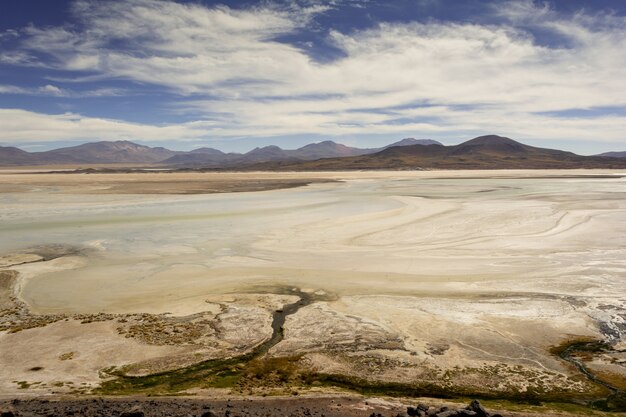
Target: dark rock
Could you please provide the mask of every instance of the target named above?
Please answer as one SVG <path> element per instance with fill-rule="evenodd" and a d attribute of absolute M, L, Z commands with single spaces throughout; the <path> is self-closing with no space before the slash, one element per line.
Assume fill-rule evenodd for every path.
<path fill-rule="evenodd" d="M 217 415 L 213 412 L 209 410 L 201 414 L 201 417 L 217 417 Z"/>
<path fill-rule="evenodd" d="M 477 416 L 477 414 L 476 412 L 471 410 L 467 410 L 463 409 L 464 410 L 459 410 L 457 415 L 460 417 L 473 417 Z"/>
<path fill-rule="evenodd" d="M 0 417 L 15 417 L 15 414 L 12 412 L 10 411 L 0 412 Z"/>
<path fill-rule="evenodd" d="M 417 407 L 417 409 L 425 412 L 428 411 L 429 407 L 429 406 L 423 403 L 419 403 Z"/>
<path fill-rule="evenodd" d="M 414 408 L 409 406 L 408 408 L 407 406 L 407 415 L 411 417 L 416 417 L 419 415 L 418 412 L 419 411 L 418 408 Z"/>
<path fill-rule="evenodd" d="M 470 404 L 468 408 L 468 410 L 474 411 L 475 412 L 477 417 L 486 417 L 490 416 L 486 409 L 482 406 L 478 400 L 473 400 Z"/>

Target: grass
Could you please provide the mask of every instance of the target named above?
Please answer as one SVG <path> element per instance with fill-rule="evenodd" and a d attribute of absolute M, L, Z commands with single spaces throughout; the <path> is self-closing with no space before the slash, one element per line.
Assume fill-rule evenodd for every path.
<path fill-rule="evenodd" d="M 280 357 L 268 357 L 265 352 L 276 340 L 280 340 L 282 335 L 280 327 L 270 341 L 246 355 L 220 360 L 209 360 L 181 369 L 138 377 L 126 376 L 124 368 L 102 370 L 103 378 L 114 377 L 103 382 L 94 394 L 115 395 L 142 394 L 147 395 L 176 395 L 193 388 L 225 388 L 237 393 L 255 395 L 294 394 L 316 387 L 339 389 L 371 396 L 458 398 L 477 398 L 483 400 L 506 401 L 527 406 L 542 406 L 547 403 L 557 405 L 563 409 L 568 407 L 589 409 L 584 404 L 603 410 L 626 410 L 626 399 L 622 393 L 614 393 L 592 376 L 580 375 L 573 378 L 585 382 L 588 388 L 582 393 L 545 385 L 539 376 L 526 374 L 523 368 L 507 369 L 507 372 L 526 377 L 532 384 L 523 392 L 511 383 L 503 389 L 491 390 L 486 385 L 482 388 L 462 386 L 465 376 L 477 374 L 486 377 L 508 378 L 506 372 L 501 375 L 499 371 L 479 369 L 457 369 L 444 373 L 439 384 L 430 382 L 414 383 L 380 382 L 341 374 L 325 374 L 312 371 L 304 364 L 302 356 Z M 551 353 L 571 363 L 573 353 L 589 355 L 612 350 L 609 344 L 590 338 L 575 338 L 550 349 Z"/>
<path fill-rule="evenodd" d="M 607 352 L 612 350 L 612 347 L 608 344 L 606 342 L 589 337 L 578 337 L 572 339 L 566 340 L 560 344 L 550 348 L 550 353 L 561 358 L 565 355 L 576 352 L 597 353 Z"/>
<path fill-rule="evenodd" d="M 620 398 L 601 399 L 610 393 L 599 385 L 592 391 L 579 394 L 564 390 L 546 390 L 540 387 L 521 392 L 513 388 L 498 392 L 480 391 L 462 386 L 440 385 L 433 383 L 420 383 L 416 384 L 372 381 L 360 378 L 338 374 L 325 374 L 312 371 L 303 364 L 302 356 L 291 357 L 235 358 L 219 361 L 207 361 L 193 366 L 170 372 L 140 377 L 123 376 L 123 370 L 112 371 L 112 375 L 117 375 L 116 379 L 105 381 L 94 393 L 108 395 L 128 395 L 133 394 L 156 395 L 175 395 L 192 388 L 227 388 L 236 393 L 265 396 L 270 395 L 288 395 L 305 391 L 315 388 L 339 389 L 368 396 L 425 397 L 448 399 L 476 399 L 504 404 L 515 404 L 520 408 L 528 407 L 573 412 L 591 409 L 584 404 L 592 404 L 595 408 L 609 411 L 623 409 Z M 462 376 L 463 370 L 459 370 L 457 376 Z"/>

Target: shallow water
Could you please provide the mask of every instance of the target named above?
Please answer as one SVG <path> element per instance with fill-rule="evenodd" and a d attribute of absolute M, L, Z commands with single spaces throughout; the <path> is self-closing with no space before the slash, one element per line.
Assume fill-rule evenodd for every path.
<path fill-rule="evenodd" d="M 622 179 L 435 179 L 410 177 L 390 179 L 367 179 L 265 192 L 182 196 L 94 195 L 64 194 L 53 188 L 43 188 L 31 193 L 0 194 L 0 253 L 45 244 L 65 244 L 87 249 L 80 259 L 60 259 L 51 266 L 30 265 L 19 268 L 25 278 L 21 295 L 36 312 L 165 311 L 183 303 L 190 305 L 210 294 L 247 289 L 260 285 L 283 284 L 344 294 L 410 294 L 500 291 L 529 291 L 598 294 L 623 291 L 626 274 L 626 181 Z"/>

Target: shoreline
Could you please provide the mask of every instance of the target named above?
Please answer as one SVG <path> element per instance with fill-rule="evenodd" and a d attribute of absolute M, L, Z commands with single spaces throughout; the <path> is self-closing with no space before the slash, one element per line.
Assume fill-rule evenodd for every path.
<path fill-rule="evenodd" d="M 174 397 L 189 398 L 189 393 L 224 390 L 219 396 L 210 398 L 239 397 L 260 399 L 282 397 L 276 392 L 289 392 L 301 398 L 327 396 L 330 390 L 341 396 L 404 398 L 438 398 L 442 401 L 461 400 L 468 398 L 478 398 L 484 401 L 504 401 L 513 404 L 541 404 L 547 402 L 575 407 L 616 411 L 623 409 L 626 399 L 622 390 L 609 384 L 587 369 L 581 361 L 573 359 L 578 352 L 609 352 L 612 348 L 603 341 L 578 337 L 553 347 L 550 352 L 561 360 L 572 363 L 591 384 L 607 387 L 612 392 L 605 396 L 566 393 L 478 392 L 467 388 L 459 390 L 428 384 L 423 386 L 392 381 L 386 382 L 363 379 L 347 374 L 320 374 L 301 367 L 300 357 L 273 357 L 267 354 L 271 348 L 283 340 L 283 328 L 286 318 L 304 307 L 321 300 L 334 299 L 333 295 L 303 292 L 296 288 L 275 288 L 269 295 L 279 295 L 296 296 L 296 300 L 273 311 L 272 335 L 238 356 L 211 359 L 172 369 L 138 375 L 133 375 L 133 368 L 122 367 L 101 371 L 101 383 L 85 391 L 77 387 L 65 393 L 37 395 L 34 391 L 21 396 L 0 394 L 0 403 L 3 398 L 58 398 L 70 403 L 101 396 L 117 399 Z M 125 320 L 132 319 L 129 315 L 65 315 L 51 318 L 51 322 L 34 323 L 34 327 L 42 327 L 67 319 L 80 320 L 84 322 Z M 57 259 L 63 256 L 63 250 L 71 255 L 76 251 L 71 248 L 57 248 L 51 251 L 38 253 L 41 259 L 28 262 L 35 263 Z M 284 373 L 286 383 L 276 385 L 274 391 L 259 393 L 257 384 L 273 386 L 273 372 Z M 256 373 L 257 382 L 247 386 L 249 390 L 256 393 L 247 396 L 243 394 L 251 372 Z M 25 309 L 24 314 L 37 320 L 41 316 L 31 314 L 23 303 L 20 308 Z M 20 280 L 19 275 L 11 278 L 15 289 Z M 24 382 L 23 389 L 37 384 Z M 33 327 L 25 327 L 21 332 Z"/>
<path fill-rule="evenodd" d="M 352 181 L 392 179 L 453 180 L 553 180 L 560 179 L 567 180 L 584 179 L 592 180 L 621 179 L 626 177 L 626 173 L 619 169 L 541 169 L 465 170 L 370 170 L 336 171 L 149 171 L 145 170 L 123 171 L 99 170 L 77 171 L 21 170 L 0 168 L 0 194 L 40 192 L 45 189 L 56 194 L 89 195 L 140 195 L 155 196 L 161 195 L 182 196 L 287 190 L 313 185 L 338 184 Z"/>
<path fill-rule="evenodd" d="M 196 197 L 92 196 L 92 192 L 111 193 L 110 177 L 119 183 L 136 184 L 141 177 L 164 189 L 189 178 L 194 182 L 298 181 L 311 179 L 297 174 L 134 174 L 5 176 L 27 188 L 4 197 L 2 230 L 13 238 L 7 240 L 1 279 L 14 291 L 29 280 L 14 302 L 1 293 L 5 305 L 0 342 L 3 394 L 18 396 L 31 393 L 44 398 L 50 393 L 77 398 L 94 394 L 203 395 L 227 388 L 219 395 L 269 397 L 292 394 L 296 398 L 335 392 L 373 396 L 440 396 L 522 404 L 553 401 L 566 408 L 585 402 L 596 408 L 619 409 L 609 391 L 622 395 L 624 349 L 619 316 L 624 310 L 617 270 L 621 264 L 624 179 L 594 171 L 581 178 L 570 172 L 481 173 L 434 172 L 327 173 L 316 179 L 346 182 L 291 190 Z M 56 255 L 46 254 L 45 242 L 56 246 Z M 305 293 L 311 302 L 299 303 Z"/>

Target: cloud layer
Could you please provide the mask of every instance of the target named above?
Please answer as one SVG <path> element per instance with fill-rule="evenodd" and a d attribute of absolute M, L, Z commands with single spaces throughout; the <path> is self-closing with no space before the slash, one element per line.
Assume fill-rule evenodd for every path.
<path fill-rule="evenodd" d="M 77 114 L 69 113 L 54 115 L 43 114 L 19 109 L 0 109 L 0 124 L 2 128 L 0 132 L 0 139 L 9 137 L 19 143 L 42 141 L 33 138 L 44 138 L 51 141 L 62 141 L 72 138 L 88 141 L 103 140 L 126 140 L 140 138 L 146 141 L 157 141 L 166 138 L 194 139 L 205 137 L 207 129 L 211 129 L 211 122 L 192 122 L 158 126 L 143 124 L 131 123 L 103 118 L 85 117 Z"/>
<path fill-rule="evenodd" d="M 18 47 L 0 53 L 0 64 L 36 66 L 77 74 L 77 80 L 118 79 L 158 86 L 175 96 L 167 105 L 173 114 L 196 118 L 198 122 L 173 125 L 144 125 L 86 117 L 75 114 L 49 115 L 17 110 L 0 110 L 0 140 L 50 140 L 93 137 L 84 132 L 96 129 L 100 138 L 127 137 L 144 140 L 309 134 L 334 136 L 372 134 L 389 134 L 445 137 L 468 133 L 494 132 L 525 139 L 625 141 L 626 137 L 626 47 L 626 19 L 606 13 L 563 15 L 529 0 L 498 4 L 490 9 L 492 20 L 487 24 L 432 21 L 427 22 L 379 23 L 367 29 L 341 32 L 331 27 L 315 28 L 317 17 L 333 12 L 332 5 L 308 7 L 294 3 L 238 9 L 142 0 L 118 2 L 78 1 L 73 6 L 74 24 L 50 28 L 28 27 L 3 37 L 19 38 Z M 319 28 L 323 42 L 339 52 L 336 59 L 318 62 L 306 46 L 280 41 L 284 37 Z M 40 88 L 21 91 L 25 94 L 60 95 L 65 91 L 48 83 Z M 18 87 L 0 85 L 0 93 L 19 94 Z M 586 109 L 604 109 L 590 116 L 576 111 Z M 47 128 L 31 130 L 35 119 Z M 552 42 L 542 42 L 535 34 L 541 33 Z"/>

